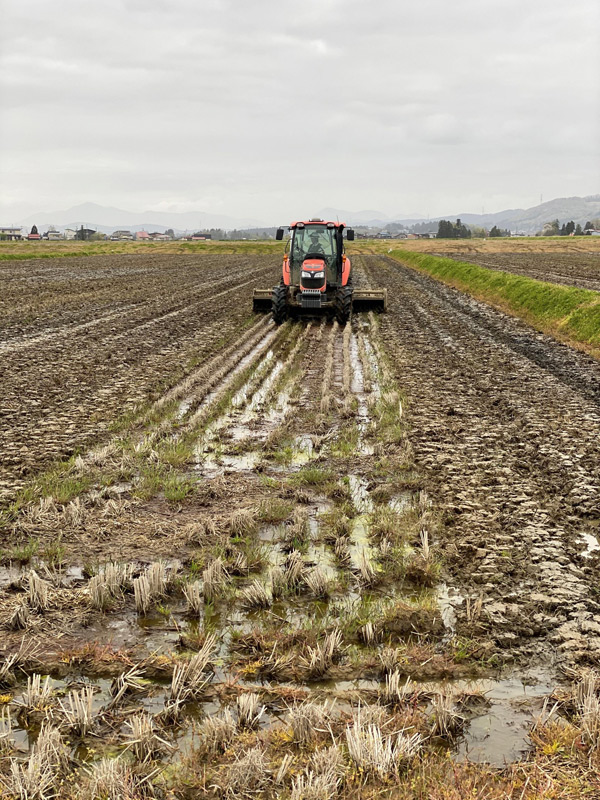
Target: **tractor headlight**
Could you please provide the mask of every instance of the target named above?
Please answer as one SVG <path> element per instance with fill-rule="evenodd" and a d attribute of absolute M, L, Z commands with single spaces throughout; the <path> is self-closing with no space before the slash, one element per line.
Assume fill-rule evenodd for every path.
<path fill-rule="evenodd" d="M 304 271 L 304 269 L 301 273 L 301 277 L 308 279 L 312 278 L 323 279 L 325 275 L 324 271 L 310 272 L 312 271 Z"/>

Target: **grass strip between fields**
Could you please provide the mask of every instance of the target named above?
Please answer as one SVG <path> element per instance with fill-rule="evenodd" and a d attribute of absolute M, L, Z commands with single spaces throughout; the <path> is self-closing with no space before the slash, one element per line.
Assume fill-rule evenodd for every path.
<path fill-rule="evenodd" d="M 600 358 L 600 292 L 545 282 L 448 258 L 401 250 L 394 250 L 388 254 L 405 265 L 426 273 L 448 285 L 524 320 L 542 332 L 549 334 Z"/>

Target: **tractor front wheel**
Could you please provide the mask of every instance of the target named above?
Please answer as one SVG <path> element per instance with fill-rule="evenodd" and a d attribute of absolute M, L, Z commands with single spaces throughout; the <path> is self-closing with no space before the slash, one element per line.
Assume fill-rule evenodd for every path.
<path fill-rule="evenodd" d="M 348 321 L 350 317 L 352 308 L 352 296 L 353 292 L 352 287 L 346 286 L 337 289 L 334 300 L 335 316 L 336 319 L 340 325 L 345 325 Z"/>
<path fill-rule="evenodd" d="M 273 288 L 272 299 L 272 316 L 275 324 L 280 325 L 287 319 L 287 289 L 285 285 L 280 285 Z"/>

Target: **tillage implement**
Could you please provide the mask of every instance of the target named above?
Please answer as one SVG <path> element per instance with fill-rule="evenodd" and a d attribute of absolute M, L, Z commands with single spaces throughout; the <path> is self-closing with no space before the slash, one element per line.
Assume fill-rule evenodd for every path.
<path fill-rule="evenodd" d="M 344 253 L 344 228 L 347 241 L 354 241 L 354 232 L 342 223 L 313 219 L 293 223 L 289 226 L 290 236 L 284 257 L 281 283 L 271 290 L 255 288 L 253 298 L 253 311 L 271 311 L 276 324 L 282 324 L 289 316 L 309 315 L 323 313 L 334 315 L 340 324 L 345 324 L 353 311 L 387 311 L 387 289 L 353 288 L 350 258 Z M 276 240 L 283 240 L 284 228 L 278 228 Z"/>

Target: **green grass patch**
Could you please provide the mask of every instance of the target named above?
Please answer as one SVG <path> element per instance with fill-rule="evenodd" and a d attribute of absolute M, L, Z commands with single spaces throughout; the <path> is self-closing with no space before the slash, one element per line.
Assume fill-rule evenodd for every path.
<path fill-rule="evenodd" d="M 0 563 L 5 563 L 16 562 L 22 564 L 28 564 L 38 552 L 40 544 L 37 539 L 30 537 L 26 543 L 14 546 L 14 547 L 0 551 Z"/>
<path fill-rule="evenodd" d="M 262 502 L 258 509 L 258 520 L 262 523 L 271 524 L 281 522 L 285 520 L 291 515 L 293 508 L 292 504 L 279 498 L 272 498 Z"/>
<path fill-rule="evenodd" d="M 447 258 L 400 250 L 394 250 L 390 255 L 406 265 L 427 273 L 445 283 L 523 319 L 541 331 L 562 338 L 573 344 L 584 345 L 600 356 L 600 292 L 554 284 Z"/>
<path fill-rule="evenodd" d="M 331 470 L 313 466 L 305 466 L 290 478 L 290 483 L 295 486 L 322 486 L 330 481 L 333 476 Z"/>
<path fill-rule="evenodd" d="M 332 444 L 331 449 L 331 453 L 333 457 L 347 458 L 356 454 L 359 441 L 359 431 L 355 421 L 344 426 L 336 440 Z"/>
<path fill-rule="evenodd" d="M 194 491 L 196 485 L 195 481 L 180 475 L 173 473 L 168 475 L 164 482 L 164 493 L 166 500 L 172 503 L 177 503 L 181 502 L 190 496 Z"/>

